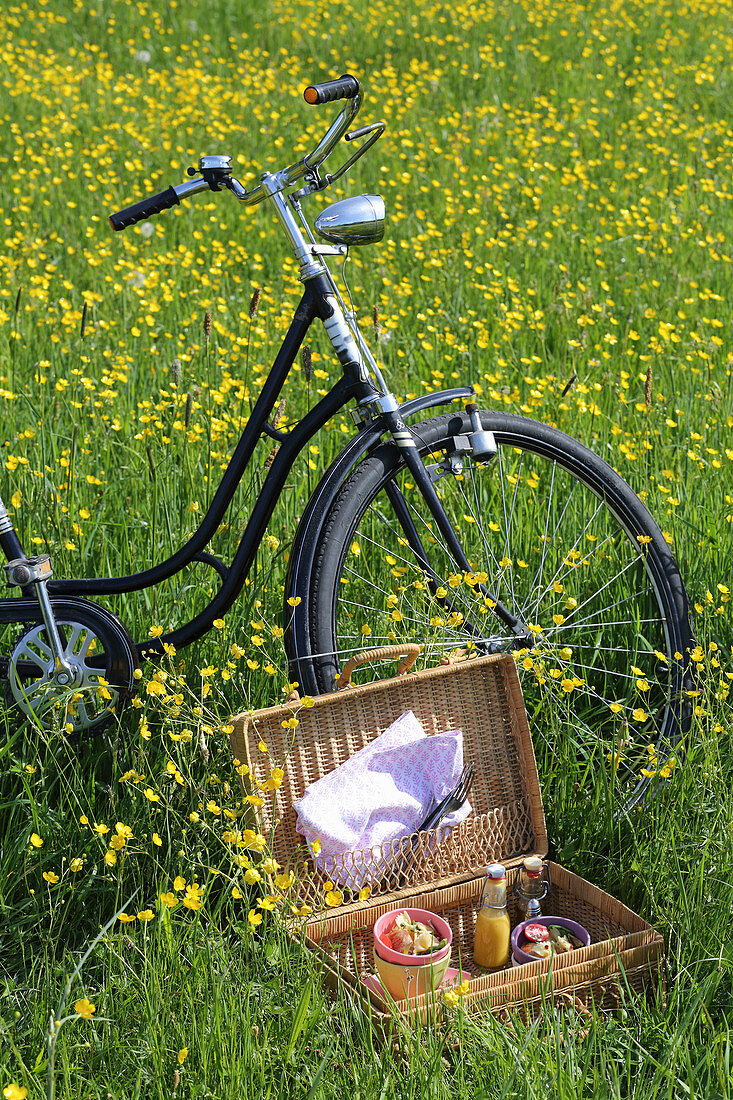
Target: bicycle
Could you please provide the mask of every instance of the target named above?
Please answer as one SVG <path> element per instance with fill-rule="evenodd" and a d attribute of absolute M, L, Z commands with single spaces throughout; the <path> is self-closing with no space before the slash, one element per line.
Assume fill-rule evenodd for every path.
<path fill-rule="evenodd" d="M 246 207 L 265 202 L 276 216 L 299 264 L 303 295 L 226 471 L 196 532 L 170 558 L 134 574 L 110 578 L 53 578 L 49 556 L 27 557 L 0 501 L 0 540 L 9 584 L 21 587 L 21 596 L 0 601 L 0 622 L 22 624 L 22 635 L 1 667 L 15 705 L 33 720 L 61 707 L 66 725 L 75 735 L 100 727 L 133 691 L 139 660 L 199 640 L 241 593 L 272 512 L 298 455 L 337 412 L 353 401 L 356 434 L 326 470 L 308 502 L 292 543 L 284 595 L 285 647 L 292 679 L 309 695 L 332 691 L 343 661 L 368 646 L 419 641 L 426 662 L 508 650 L 515 653 L 531 713 L 550 700 L 570 722 L 614 740 L 614 723 L 633 723 L 641 736 L 671 749 L 690 724 L 690 706 L 686 698 L 688 653 L 693 642 L 686 592 L 671 549 L 640 498 L 606 462 L 562 431 L 521 416 L 479 408 L 471 385 L 397 401 L 326 263 L 383 237 L 386 208 L 378 195 L 350 197 L 327 207 L 313 222 L 320 244 L 303 212 L 303 201 L 339 180 L 382 137 L 383 121 L 347 133 L 363 102 L 360 82 L 349 74 L 305 89 L 309 105 L 346 101 L 312 153 L 245 188 L 232 174 L 231 157 L 204 155 L 185 181 L 109 216 L 118 232 L 202 192 L 228 192 Z M 135 642 L 118 617 L 86 597 L 130 593 L 158 584 L 196 560 L 214 568 L 221 584 L 207 606 L 187 623 L 161 637 Z M 273 409 L 308 331 L 316 319 L 321 321 L 343 372 L 333 388 L 287 432 L 272 425 Z M 263 434 L 279 446 L 229 567 L 206 551 Z M 335 172 L 322 172 L 322 166 L 342 138 L 361 143 Z M 416 415 L 461 400 L 466 407 L 412 423 Z"/>

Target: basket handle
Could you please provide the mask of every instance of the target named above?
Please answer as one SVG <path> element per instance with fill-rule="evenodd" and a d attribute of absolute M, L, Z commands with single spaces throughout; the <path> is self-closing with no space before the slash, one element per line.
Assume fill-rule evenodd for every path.
<path fill-rule="evenodd" d="M 337 690 L 345 689 L 351 685 L 351 676 L 356 667 L 363 664 L 383 659 L 398 659 L 404 655 L 397 669 L 397 676 L 405 675 L 412 666 L 420 653 L 422 647 L 416 643 L 404 643 L 406 644 L 380 647 L 371 650 L 363 651 L 349 659 L 337 680 Z"/>

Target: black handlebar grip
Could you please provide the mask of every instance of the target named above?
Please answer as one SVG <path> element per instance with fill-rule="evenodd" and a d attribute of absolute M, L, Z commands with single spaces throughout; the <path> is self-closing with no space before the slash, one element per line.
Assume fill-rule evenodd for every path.
<path fill-rule="evenodd" d="M 176 205 L 180 204 L 180 199 L 171 185 L 166 191 L 147 197 L 139 202 L 109 216 L 109 222 L 114 230 L 120 231 L 146 218 L 159 213 Z"/>
<path fill-rule="evenodd" d="M 345 74 L 337 79 L 316 84 L 310 85 L 304 90 L 304 97 L 307 103 L 314 105 L 330 102 L 337 100 L 354 98 L 360 92 L 360 86 L 357 78 L 349 74 Z"/>

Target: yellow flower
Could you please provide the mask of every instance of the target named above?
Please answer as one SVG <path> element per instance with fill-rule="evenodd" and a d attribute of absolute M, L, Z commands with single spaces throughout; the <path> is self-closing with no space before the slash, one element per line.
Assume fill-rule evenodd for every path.
<path fill-rule="evenodd" d="M 262 864 L 262 870 L 267 874 L 275 874 L 280 869 L 280 865 L 272 858 L 266 858 Z"/>
<path fill-rule="evenodd" d="M 242 836 L 244 847 L 261 853 L 265 848 L 267 844 L 265 837 L 251 829 L 244 829 Z"/>
<path fill-rule="evenodd" d="M 261 924 L 263 917 L 261 913 L 257 913 L 255 909 L 251 909 L 248 914 L 248 921 L 254 926 Z"/>
<path fill-rule="evenodd" d="M 194 911 L 199 910 L 202 906 L 203 889 L 198 883 L 194 883 L 186 887 L 185 894 L 183 901 L 184 906 Z"/>
<path fill-rule="evenodd" d="M 35 832 L 30 835 L 30 843 L 33 847 L 38 848 L 42 847 L 44 843 L 43 839 Z"/>
<path fill-rule="evenodd" d="M 287 874 L 276 875 L 273 880 L 275 886 L 279 889 L 285 891 L 291 887 L 294 880 L 294 874 L 291 872 Z"/>
<path fill-rule="evenodd" d="M 157 846 L 162 846 L 162 840 L 157 832 L 153 832 L 152 839 L 153 843 Z"/>
<path fill-rule="evenodd" d="M 12 1082 L 3 1089 L 3 1097 L 7 1100 L 24 1100 L 28 1095 L 27 1087 L 21 1086 L 14 1082 Z"/>
<path fill-rule="evenodd" d="M 72 872 L 76 873 L 82 870 L 83 864 L 83 858 L 77 857 L 72 859 L 69 866 Z"/>
<path fill-rule="evenodd" d="M 331 888 L 326 894 L 325 897 L 326 904 L 330 907 L 336 907 L 342 904 L 343 898 L 342 892 Z"/>
<path fill-rule="evenodd" d="M 284 777 L 284 770 L 278 767 L 274 767 L 271 772 L 266 783 L 266 789 L 273 791 L 279 789 L 282 784 Z"/>
<path fill-rule="evenodd" d="M 47 882 L 51 884 L 55 884 L 59 882 L 59 876 L 53 872 L 48 872 L 43 872 L 43 877 Z"/>
<path fill-rule="evenodd" d="M 260 881 L 261 881 L 261 874 L 255 868 L 248 868 L 245 872 L 244 878 L 246 883 L 249 885 L 253 885 Z"/>
<path fill-rule="evenodd" d="M 173 886 L 174 890 L 179 891 L 184 890 L 187 884 L 184 878 L 180 876 L 176 876 L 174 880 Z"/>
<path fill-rule="evenodd" d="M 145 797 L 152 802 L 156 802 L 160 801 L 160 796 L 149 787 L 147 787 L 144 792 Z"/>
<path fill-rule="evenodd" d="M 311 846 L 313 855 L 316 856 L 320 853 L 321 849 L 321 842 L 319 838 L 313 841 Z"/>
<path fill-rule="evenodd" d="M 163 904 L 165 906 L 169 908 L 174 908 L 179 902 L 179 900 L 175 894 L 171 892 L 167 892 L 160 895 L 160 900 Z"/>
<path fill-rule="evenodd" d="M 361 901 L 367 900 L 370 897 L 371 889 L 368 885 L 363 887 L 359 892 L 358 896 L 358 900 Z"/>
<path fill-rule="evenodd" d="M 123 923 L 129 923 L 134 921 L 137 919 L 135 914 L 129 914 L 125 912 L 120 912 L 118 915 L 118 920 Z"/>
<path fill-rule="evenodd" d="M 300 596 L 291 597 L 287 599 L 288 605 L 292 607 L 296 607 L 302 602 Z"/>
<path fill-rule="evenodd" d="M 75 1011 L 82 1017 L 86 1019 L 90 1019 L 96 1011 L 96 1006 L 86 998 L 75 1001 Z"/>
<path fill-rule="evenodd" d="M 117 861 L 117 853 L 113 850 L 106 850 L 104 858 L 105 864 L 109 866 L 113 866 Z"/>
<path fill-rule="evenodd" d="M 235 885 L 231 889 L 232 897 L 236 900 L 241 900 L 244 896 L 239 888 Z"/>
<path fill-rule="evenodd" d="M 223 618 L 218 618 L 214 620 L 212 625 L 219 630 L 223 630 L 225 626 L 225 622 Z"/>
<path fill-rule="evenodd" d="M 646 721 L 648 718 L 648 714 L 641 708 L 635 708 L 633 712 L 632 711 L 632 716 L 635 721 L 642 722 Z"/>
<path fill-rule="evenodd" d="M 188 1048 L 184 1047 L 178 1051 L 177 1060 L 179 1065 L 183 1065 L 188 1055 Z"/>
<path fill-rule="evenodd" d="M 274 910 L 279 899 L 272 895 L 267 895 L 257 901 L 257 905 L 268 911 Z"/>

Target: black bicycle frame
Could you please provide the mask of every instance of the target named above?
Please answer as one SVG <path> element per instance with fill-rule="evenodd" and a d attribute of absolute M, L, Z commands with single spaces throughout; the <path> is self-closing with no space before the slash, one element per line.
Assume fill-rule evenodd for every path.
<path fill-rule="evenodd" d="M 81 596 L 125 594 L 157 585 L 197 560 L 214 568 L 223 580 L 220 589 L 202 611 L 183 626 L 160 637 L 135 643 L 138 655 L 150 656 L 162 653 L 166 644 L 179 648 L 198 640 L 212 628 L 215 619 L 223 616 L 241 592 L 274 509 L 297 456 L 330 419 L 352 399 L 362 402 L 378 401 L 380 397 L 360 362 L 341 362 L 343 375 L 326 395 L 288 432 L 279 431 L 268 422 L 299 350 L 314 319 L 326 319 L 332 314 L 332 287 L 326 275 L 318 275 L 308 280 L 288 331 L 217 490 L 198 528 L 183 546 L 163 562 L 130 575 L 107 578 L 59 578 L 48 580 L 49 594 Z M 229 568 L 205 549 L 222 521 L 259 441 L 265 434 L 279 444 Z M 413 445 L 405 452 L 405 460 L 456 561 L 460 568 L 469 568 L 459 540 L 450 525 L 429 476 Z M 385 430 L 397 437 L 409 434 L 402 415 L 473 394 L 470 388 L 436 394 L 384 412 L 358 436 L 375 442 Z M 404 506 L 398 488 L 390 498 L 419 564 L 428 560 Z M 31 591 L 22 590 L 25 598 L 0 600 L 0 622 L 20 621 L 27 615 Z M 0 533 L 0 546 L 8 556 L 24 556 L 14 530 Z M 494 613 L 514 629 L 518 620 L 498 603 Z"/>
<path fill-rule="evenodd" d="M 136 643 L 138 651 L 150 655 L 162 652 L 165 643 L 180 647 L 196 641 L 211 629 L 214 619 L 223 616 L 241 592 L 275 506 L 297 456 L 321 428 L 352 399 L 364 400 L 379 396 L 370 381 L 365 381 L 358 363 L 343 365 L 343 375 L 328 393 L 288 432 L 277 431 L 268 422 L 299 350 L 313 321 L 330 316 L 331 308 L 325 295 L 333 292 L 325 276 L 316 276 L 306 282 L 302 298 L 238 444 L 206 513 L 197 529 L 187 542 L 168 559 L 145 570 L 125 576 L 106 578 L 59 578 L 48 581 L 49 593 L 80 596 L 107 595 L 134 592 L 163 582 L 196 560 L 215 566 L 222 577 L 223 583 L 210 603 L 196 616 L 180 628 L 158 638 Z M 277 440 L 279 448 L 263 484 L 230 566 L 226 568 L 204 550 L 219 526 L 263 434 Z M 4 600 L 5 618 L 15 600 Z M 12 550 L 22 553 L 19 542 Z"/>

